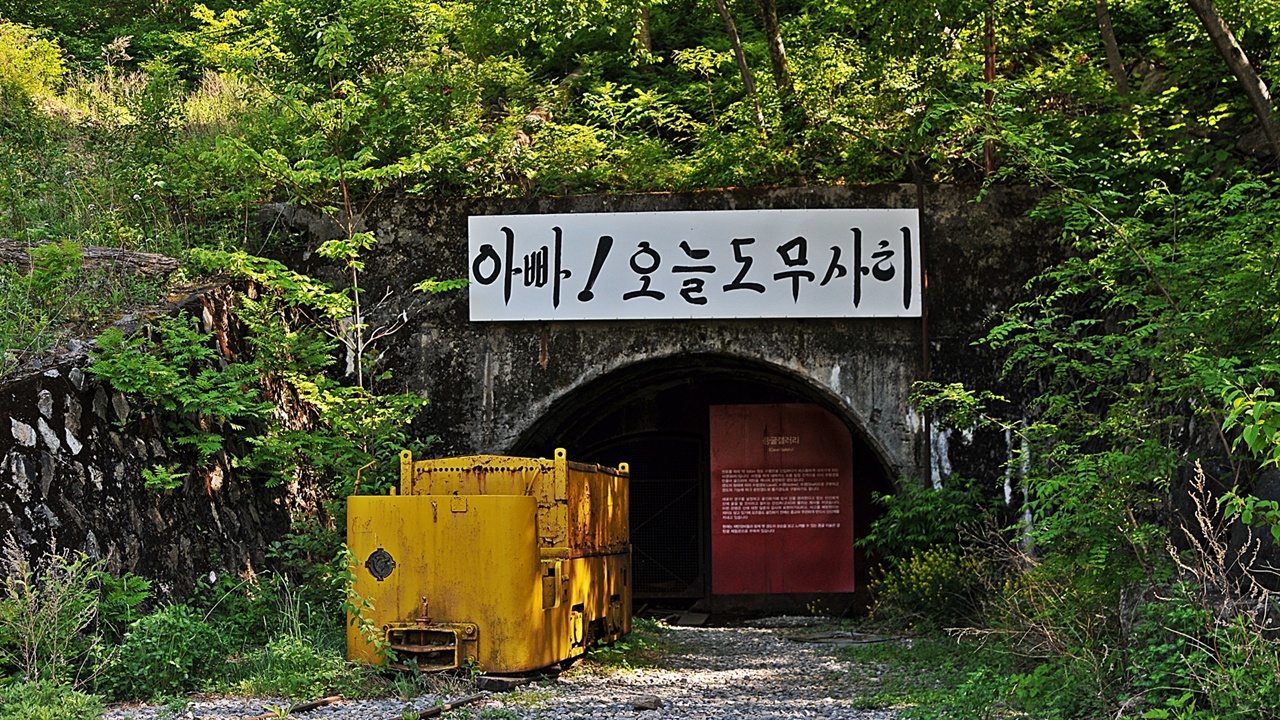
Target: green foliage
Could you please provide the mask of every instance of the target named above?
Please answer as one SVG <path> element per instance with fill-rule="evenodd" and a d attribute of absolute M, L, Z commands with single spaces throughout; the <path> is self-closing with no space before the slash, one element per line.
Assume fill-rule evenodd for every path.
<path fill-rule="evenodd" d="M 31 27 L 5 21 L 0 14 L 0 109 L 6 110 L 15 109 L 19 105 L 43 100 L 55 96 L 66 70 L 65 60 L 57 43 L 43 37 Z M 0 122 L 6 122 L 6 113 L 0 113 Z"/>
<path fill-rule="evenodd" d="M 227 640 L 207 619 L 187 604 L 178 603 L 165 606 L 134 621 L 125 634 L 115 659 L 104 671 L 98 685 L 114 697 L 136 699 L 193 692 L 204 688 L 225 672 L 229 648 Z"/>
<path fill-rule="evenodd" d="M 153 321 L 145 332 L 126 337 L 120 330 L 112 328 L 99 337 L 99 350 L 88 372 L 111 383 L 118 390 L 136 395 L 174 417 L 172 441 L 178 445 L 193 447 L 201 464 L 223 449 L 224 435 L 209 428 L 228 426 L 238 427 L 270 417 L 275 405 L 251 389 L 259 379 L 255 367 L 242 363 L 221 369 L 211 365 L 217 353 L 211 346 L 212 334 L 199 332 L 197 318 L 164 317 Z M 156 476 L 154 470 L 147 484 L 166 486 L 167 474 Z"/>
<path fill-rule="evenodd" d="M 66 241 L 35 246 L 29 248 L 32 270 L 24 275 L 11 265 L 0 265 L 0 299 L 7 310 L 0 318 L 0 374 L 16 366 L 23 355 L 45 352 L 89 329 L 114 318 L 112 311 L 121 303 L 149 302 L 154 299 L 157 288 L 154 282 L 104 268 L 82 270 L 82 251 L 79 244 Z"/>
<path fill-rule="evenodd" d="M 1270 362 L 1263 362 L 1251 371 L 1249 379 L 1239 375 L 1231 382 L 1220 382 L 1217 392 L 1226 402 L 1227 410 L 1223 423 L 1223 431 L 1238 430 L 1233 447 L 1237 448 L 1243 444 L 1253 456 L 1262 460 L 1265 467 L 1280 465 L 1280 402 L 1274 401 L 1275 389 L 1259 384 L 1280 375 L 1280 366 Z M 1255 387 L 1248 388 L 1246 383 L 1253 383 Z"/>
<path fill-rule="evenodd" d="M 319 596 L 320 605 L 312 605 L 316 589 L 296 585 L 282 575 L 253 582 L 242 582 L 222 594 L 220 602 L 209 611 L 216 614 L 217 625 L 231 637 L 239 638 L 246 645 L 229 678 L 219 679 L 217 684 L 225 690 L 243 694 L 287 697 L 305 699 L 337 694 L 355 698 L 368 692 L 371 675 L 366 669 L 353 666 L 345 660 L 345 634 L 336 619 L 338 609 L 335 595 Z M 254 632 L 250 625 L 255 616 L 260 617 L 266 633 Z"/>
<path fill-rule="evenodd" d="M 1073 718 L 1096 717 L 1107 714 L 1111 701 L 1105 682 L 1108 676 L 1096 674 L 1097 669 L 1089 660 L 1064 655 L 1053 657 L 1038 665 L 1030 672 L 1018 673 L 996 682 L 1009 684 L 1008 700 L 1010 704 L 1023 710 L 1031 716 L 1052 720 Z M 988 683 L 997 679 L 989 677 Z"/>
<path fill-rule="evenodd" d="M 765 41 L 751 3 L 731 2 L 766 119 L 760 130 L 714 8 L 693 2 L 326 0 L 112 2 L 0 0 L 0 236 L 38 243 L 30 275 L 0 266 L 0 372 L 77 334 L 95 334 L 125 310 L 161 297 L 158 284 L 80 266 L 81 248 L 101 245 L 182 255 L 188 271 L 230 274 L 263 292 L 237 298 L 235 314 L 250 330 L 247 348 L 215 353 L 209 334 L 186 322 L 160 321 L 143 335 L 104 335 L 99 368 L 151 403 L 197 459 L 226 452 L 240 470 L 273 482 L 321 478 L 331 498 L 361 489 L 385 489 L 420 398 L 372 395 L 362 373 L 378 357 L 360 311 L 361 252 L 372 243 L 357 218 L 383 194 L 518 196 L 755 185 L 901 182 L 917 170 L 925 180 L 1032 183 L 1048 192 L 1037 216 L 1061 226 L 1069 257 L 1031 285 L 1034 298 L 1000 316 L 986 344 L 1006 357 L 1005 377 L 1024 386 L 1003 404 L 989 391 L 940 383 L 919 388 L 920 406 L 955 426 L 1001 428 L 1025 447 L 1009 469 L 1025 492 L 1031 522 L 1016 529 L 1025 545 L 999 544 L 977 565 L 957 534 L 984 510 L 971 486 L 908 491 L 889 500 L 866 545 L 893 561 L 898 596 L 921 599 L 970 573 L 1010 579 L 984 606 L 990 623 L 1047 661 L 1010 677 L 981 667 L 955 683 L 953 715 L 990 716 L 1004 706 L 1043 717 L 1110 714 L 1136 677 L 1118 657 L 1147 652 L 1177 691 L 1146 690 L 1171 717 L 1228 712 L 1231 687 L 1258 681 L 1231 653 L 1269 663 L 1270 642 L 1220 626 L 1194 636 L 1213 651 L 1211 667 L 1154 632 L 1131 637 L 1127 618 L 1138 599 L 1172 575 L 1162 550 L 1188 428 L 1219 425 L 1237 486 L 1223 502 L 1228 515 L 1280 532 L 1276 505 L 1250 495 L 1258 471 L 1280 459 L 1277 255 L 1280 195 L 1271 170 L 1241 149 L 1256 122 L 1197 21 L 1184 5 L 1152 0 L 1109 3 L 1132 92 L 1122 99 L 1113 88 L 1090 3 L 784 2 L 780 19 L 805 127 L 792 125 L 768 76 Z M 350 290 L 339 292 L 247 252 L 275 254 L 275 237 L 260 246 L 249 230 L 258 203 L 271 199 L 300 202 L 336 221 L 343 235 L 324 250 L 351 272 Z M 335 550 L 324 521 L 291 534 L 276 551 L 281 560 L 330 592 L 343 576 L 325 561 Z M 1223 2 L 1219 8 L 1265 77 L 1280 34 L 1276 8 Z M 254 620 L 226 631 L 262 646 L 279 631 L 259 615 L 276 593 L 243 589 L 224 597 Z M 356 352 L 358 388 L 335 381 L 332 356 L 343 343 Z M 156 489 L 179 485 L 185 468 L 155 466 L 145 478 Z M 988 16 L 998 54 L 994 80 L 982 68 Z M 286 423 L 271 410 L 287 400 L 304 413 Z M 458 287 L 462 281 L 432 279 L 416 288 L 428 292 Z M 1175 671 L 1175 657 L 1196 670 L 1197 688 Z M 310 652 L 283 644 L 272 658 Z M 128 610 L 107 626 L 137 621 Z"/>
<path fill-rule="evenodd" d="M 104 710 L 102 699 L 98 696 L 82 693 L 67 685 L 50 680 L 9 683 L 0 686 L 0 720 L 81 720 L 99 716 Z"/>
<path fill-rule="evenodd" d="M 1201 663 L 1207 632 L 1213 628 L 1213 618 L 1206 608 L 1196 606 L 1186 586 L 1178 584 L 1171 595 L 1162 601 L 1145 604 L 1139 610 L 1134 629 L 1134 688 L 1147 693 L 1149 704 L 1157 708 L 1171 703 L 1181 704 L 1185 693 L 1200 689 L 1190 685 L 1188 658 L 1196 658 L 1197 665 Z"/>
<path fill-rule="evenodd" d="M 870 531 L 857 541 L 857 545 L 883 558 L 894 560 L 902 559 L 931 547 L 960 545 L 962 532 L 967 528 L 975 531 L 994 509 L 993 502 L 976 482 L 953 477 L 940 488 L 925 487 L 906 480 L 900 482 L 900 488 L 896 494 L 874 494 L 873 499 L 883 510 L 872 523 Z"/>
<path fill-rule="evenodd" d="M 288 581 L 276 576 L 241 578 L 228 573 L 199 579 L 195 594 L 188 603 L 195 611 L 215 626 L 217 634 L 227 639 L 230 654 L 243 654 L 263 645 L 282 630 L 279 599 Z"/>
<path fill-rule="evenodd" d="M 64 551 L 44 554 L 40 567 L 33 567 L 11 533 L 4 541 L 4 576 L 0 584 L 0 661 L 17 669 L 23 679 L 32 683 L 80 685 L 91 674 L 90 657 L 96 645 L 95 639 L 86 632 L 93 626 L 98 612 L 100 565 L 83 553 Z"/>
<path fill-rule="evenodd" d="M 141 473 L 146 488 L 157 490 L 170 490 L 181 487 L 187 474 L 176 472 L 178 465 L 165 466 L 157 464 L 149 468 L 142 468 Z"/>
<path fill-rule="evenodd" d="M 237 318 L 247 327 L 249 351 L 237 359 L 218 363 L 211 332 L 200 332 L 194 318 L 157 318 L 146 331 L 127 338 L 117 329 L 103 333 L 91 372 L 125 393 L 133 393 L 166 414 L 175 444 L 194 448 L 200 463 L 225 450 L 229 431 L 250 448 L 234 460 L 240 467 L 261 472 L 270 485 L 305 474 L 326 482 L 334 498 L 353 493 L 357 471 L 372 464 L 379 466 L 365 475 L 374 489 L 398 467 L 398 452 L 411 443 L 402 428 L 426 401 L 412 395 L 376 395 L 360 387 L 344 386 L 322 373 L 334 362 L 335 343 L 306 322 L 304 312 L 315 312 L 336 326 L 339 315 L 351 305 L 320 283 L 287 270 L 277 263 L 241 253 L 198 252 L 193 255 L 208 266 L 217 266 L 261 285 L 259 297 L 238 296 Z M 276 410 L 280 391 L 303 408 L 303 420 L 282 417 Z M 152 469 L 147 482 L 162 487 L 181 484 L 176 472 Z"/>
<path fill-rule="evenodd" d="M 912 401 L 920 411 L 934 413 L 938 419 L 958 428 L 972 428 L 999 422 L 989 414 L 988 406 L 992 403 L 1006 403 L 1005 398 L 988 391 L 974 391 L 965 387 L 960 383 L 943 384 L 934 382 L 915 382 L 912 387 Z"/>
<path fill-rule="evenodd" d="M 236 692 L 252 696 L 279 696 L 295 698 L 316 698 L 336 694 L 351 697 L 362 694 L 365 678 L 360 670 L 348 664 L 341 649 L 320 647 L 308 639 L 290 634 L 283 634 L 269 642 L 266 646 L 247 655 L 238 669 L 239 679 L 231 684 Z"/>
<path fill-rule="evenodd" d="M 849 676 L 857 678 L 879 678 L 876 682 L 857 686 L 856 704 L 861 709 L 898 708 L 901 717 L 922 720 L 936 718 L 999 718 L 1007 711 L 1002 689 L 991 693 L 992 681 L 1006 680 L 1014 665 L 1014 657 L 998 646 L 943 638 L 924 638 L 904 642 L 896 641 L 836 648 L 836 656 L 854 666 Z"/>
<path fill-rule="evenodd" d="M 1201 602 L 1202 595 L 1197 589 L 1181 585 L 1173 588 L 1169 596 L 1143 607 L 1134 633 L 1138 641 L 1134 655 L 1134 686 L 1145 693 L 1148 707 L 1154 708 L 1144 716 L 1154 718 L 1276 718 L 1279 696 L 1274 679 L 1280 668 L 1280 647 L 1270 633 L 1241 615 L 1222 617 Z"/>
<path fill-rule="evenodd" d="M 429 278 L 418 283 L 413 286 L 414 291 L 432 294 L 440 293 L 467 287 L 469 283 L 469 279 L 463 278 L 444 280 L 439 280 L 435 278 Z"/>
<path fill-rule="evenodd" d="M 85 70 L 102 76 L 62 98 L 94 121 L 57 123 L 77 136 L 98 133 L 100 119 L 113 118 L 99 159 L 129 158 L 134 193 L 156 218 L 163 202 L 184 210 L 179 222 L 209 242 L 221 214 L 238 217 L 263 198 L 291 197 L 317 208 L 338 209 L 343 227 L 367 201 L 384 191 L 502 195 L 644 189 L 667 190 L 749 184 L 901 180 L 913 161 L 938 180 L 978 177 L 984 143 L 995 139 L 1001 177 L 1042 181 L 1047 169 L 1106 174 L 1118 162 L 1154 178 L 1186 148 L 1198 162 L 1221 162 L 1245 127 L 1248 111 L 1221 80 L 1224 70 L 1200 35 L 1188 12 L 1145 0 L 1118 6 L 1112 10 L 1127 65 L 1154 81 L 1121 102 L 1113 91 L 1089 9 L 1063 1 L 1040 6 L 954 2 L 926 10 L 897 3 L 864 6 L 827 2 L 783 6 L 780 20 L 806 126 L 790 129 L 772 83 L 760 82 L 767 132 L 757 129 L 719 18 L 710 6 L 678 2 L 513 2 L 358 0 L 170 3 L 160 10 L 140 3 L 113 3 L 109 15 L 80 1 L 61 0 L 36 7 L 10 1 L 0 12 L 30 27 L 11 25 L 10 51 L 37 58 L 10 74 L 47 95 L 57 95 L 62 55 L 33 28 L 48 28 Z M 1253 58 L 1269 56 L 1272 12 L 1229 17 Z M 754 9 L 734 8 L 749 62 L 763 80 L 768 56 Z M 980 62 L 988 13 L 1000 48 L 997 78 L 987 83 Z M 642 10 L 652 47 L 640 45 Z"/>
<path fill-rule="evenodd" d="M 295 520 L 288 534 L 273 543 L 268 550 L 268 557 L 279 563 L 282 570 L 297 581 L 313 604 L 334 604 L 340 601 L 344 591 L 344 567 L 340 559 L 345 536 L 341 529 L 341 512 L 329 513 L 338 517 L 339 521 L 325 522 L 316 516 Z"/>
<path fill-rule="evenodd" d="M 344 661 L 342 627 L 334 621 L 336 604 L 331 597 L 325 605 L 314 607 L 302 589 L 280 575 L 247 580 L 224 576 L 202 584 L 193 602 L 167 605 L 133 620 L 97 685 L 114 698 L 141 699 L 168 697 L 204 690 L 302 698 L 311 698 L 336 693 L 351 697 L 367 693 L 368 676 Z"/>
<path fill-rule="evenodd" d="M 980 619 L 994 580 L 992 567 L 974 550 L 952 545 L 942 545 L 913 551 L 892 565 L 882 577 L 872 582 L 871 589 L 875 598 L 874 619 L 879 622 L 909 625 L 925 631 L 966 626 Z"/>
<path fill-rule="evenodd" d="M 99 629 L 106 642 L 113 645 L 119 642 L 133 622 L 142 616 L 142 607 L 151 597 L 151 581 L 129 572 L 117 577 L 101 571 L 97 577 L 101 592 L 98 608 Z"/>
<path fill-rule="evenodd" d="M 332 321 L 349 315 L 351 311 L 350 301 L 343 293 L 335 292 L 325 283 L 293 271 L 277 261 L 253 255 L 243 251 L 229 251 L 193 248 L 190 253 L 190 261 L 194 269 L 206 273 L 224 273 L 233 278 L 246 280 L 269 288 L 275 297 L 261 303 L 247 305 L 251 308 L 263 308 L 268 311 L 284 308 L 307 308 L 319 314 L 322 319 Z M 258 322 L 265 327 L 265 321 Z"/>
<path fill-rule="evenodd" d="M 1263 500 L 1251 495 L 1241 495 L 1231 490 L 1220 498 L 1220 502 L 1229 516 L 1238 519 L 1247 526 L 1264 525 L 1268 527 L 1272 537 L 1276 542 L 1280 542 L 1280 502 L 1272 500 Z"/>

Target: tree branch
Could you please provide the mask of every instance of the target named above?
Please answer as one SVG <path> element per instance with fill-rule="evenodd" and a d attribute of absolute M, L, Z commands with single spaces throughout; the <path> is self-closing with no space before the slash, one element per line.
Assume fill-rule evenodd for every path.
<path fill-rule="evenodd" d="M 1263 132 L 1271 148 L 1273 159 L 1280 161 L 1280 128 L 1277 124 L 1271 108 L 1271 98 L 1268 88 L 1258 75 L 1229 27 L 1217 12 L 1212 0 L 1187 0 L 1189 5 L 1202 22 L 1219 53 L 1240 83 L 1261 124 Z"/>

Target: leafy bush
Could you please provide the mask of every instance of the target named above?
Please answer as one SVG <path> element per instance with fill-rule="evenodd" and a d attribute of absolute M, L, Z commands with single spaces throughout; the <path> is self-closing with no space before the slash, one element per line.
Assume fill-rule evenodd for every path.
<path fill-rule="evenodd" d="M 972 545 L 986 529 L 994 507 L 977 483 L 953 478 L 941 488 L 931 488 L 904 481 L 897 494 L 873 496 L 884 512 L 872 523 L 870 532 L 856 542 L 887 562 L 883 576 L 873 581 L 874 615 L 877 620 L 895 623 L 906 623 L 933 629 L 965 625 L 978 620 L 999 569 Z"/>
<path fill-rule="evenodd" d="M 104 709 L 102 699 L 98 696 L 82 693 L 64 684 L 49 680 L 31 682 L 16 682 L 0 686 L 0 720 L 81 720 L 100 716 Z"/>
<path fill-rule="evenodd" d="M 891 561 L 908 557 L 930 547 L 960 545 L 965 529 L 974 530 L 992 513 L 993 502 L 976 482 L 953 477 L 940 488 L 926 487 L 907 480 L 900 481 L 896 494 L 874 494 L 873 499 L 882 509 L 881 515 L 874 520 L 868 533 L 857 541 L 858 546 Z"/>
<path fill-rule="evenodd" d="M 370 676 L 367 668 L 351 666 L 345 659 L 345 636 L 338 594 L 326 582 L 314 587 L 298 585 L 284 575 L 269 575 L 244 580 L 225 576 L 210 584 L 202 584 L 199 600 L 207 606 L 210 620 L 236 656 L 229 677 L 216 681 L 219 688 L 239 693 L 300 698 L 334 694 L 353 696 L 365 694 Z M 311 604 L 318 597 L 321 604 Z"/>
<path fill-rule="evenodd" d="M 42 37 L 32 28 L 0 19 L 0 109 L 6 109 L 4 104 L 27 102 L 49 98 L 57 93 L 66 69 L 65 61 L 60 50 L 55 42 Z M 6 113 L 0 113 L 1 119 Z"/>
<path fill-rule="evenodd" d="M 267 556 L 280 564 L 280 569 L 290 578 L 297 581 L 302 602 L 318 608 L 337 608 L 341 603 L 344 593 L 344 557 L 341 552 L 345 545 L 345 534 L 338 528 L 345 527 L 343 510 L 328 513 L 335 519 L 328 523 L 317 517 L 297 519 L 287 534 L 268 548 Z"/>
<path fill-rule="evenodd" d="M 990 565 L 976 550 L 950 545 L 932 547 L 916 551 L 889 567 L 882 578 L 873 581 L 871 588 L 875 601 L 874 616 L 877 621 L 906 622 L 924 629 L 950 628 L 967 625 L 981 618 L 992 582 Z"/>
<path fill-rule="evenodd" d="M 242 655 L 262 646 L 284 627 L 280 613 L 280 596 L 289 586 L 287 580 L 276 575 L 260 575 L 246 579 L 230 574 L 220 574 L 211 580 L 207 577 L 198 580 L 195 594 L 188 603 L 212 624 L 225 640 L 228 653 Z"/>
<path fill-rule="evenodd" d="M 214 347 L 212 333 L 199 331 L 196 318 L 158 318 L 147 331 L 128 337 L 113 328 L 102 335 L 90 372 L 161 410 L 176 443 L 193 448 L 200 463 L 226 448 L 226 433 L 232 430 L 249 450 L 234 458 L 239 467 L 259 472 L 270 486 L 305 476 L 323 484 L 330 498 L 351 495 L 360 468 L 374 491 L 398 473 L 398 453 L 411 442 L 403 429 L 426 401 L 413 394 L 378 395 L 360 386 L 345 386 L 324 374 L 335 361 L 341 322 L 353 308 L 350 300 L 321 282 L 293 272 L 278 263 L 244 254 L 203 251 L 192 255 L 205 269 L 224 271 L 254 284 L 254 292 L 235 295 L 234 316 L 247 327 L 247 350 L 234 359 L 222 357 Z M 290 416 L 275 411 L 283 403 L 294 408 Z M 322 326 L 313 325 L 308 313 L 319 315 Z"/>
<path fill-rule="evenodd" d="M 1178 581 L 1163 588 L 1154 600 L 1139 609 L 1131 653 L 1133 690 L 1153 707 L 1150 717 L 1233 718 L 1280 718 L 1280 639 L 1274 625 L 1277 594 L 1263 578 L 1275 571 L 1259 555 L 1262 541 L 1250 527 L 1231 526 L 1241 510 L 1223 511 L 1228 502 L 1216 502 L 1207 492 L 1205 475 L 1198 469 L 1189 486 L 1195 515 L 1181 527 L 1188 549 L 1182 553 L 1169 548 L 1179 572 Z"/>
<path fill-rule="evenodd" d="M 114 645 L 122 641 L 127 629 L 142 615 L 141 608 L 151 597 L 151 581 L 129 572 L 117 577 L 101 571 L 97 577 L 101 590 L 101 598 L 99 602 L 99 630 L 105 642 Z"/>
<path fill-rule="evenodd" d="M 227 664 L 228 641 L 213 624 L 187 604 L 170 604 L 134 621 L 126 633 L 116 658 L 105 670 L 100 685 L 111 697 L 137 699 L 192 692 L 204 688 L 225 675 Z"/>
<path fill-rule="evenodd" d="M 1275 718 L 1280 716 L 1280 684 L 1280 642 L 1266 629 L 1255 626 L 1244 616 L 1220 617 L 1198 601 L 1199 589 L 1181 583 L 1171 588 L 1168 595 L 1142 607 L 1134 630 L 1132 652 L 1132 688 L 1150 710 L 1148 718 Z"/>
<path fill-rule="evenodd" d="M 230 684 L 235 692 L 257 696 L 278 696 L 294 698 L 311 698 L 337 694 L 349 697 L 361 695 L 365 692 L 366 669 L 353 666 L 345 660 L 344 650 L 334 647 L 326 647 L 300 635 L 284 633 L 270 641 L 266 646 L 243 657 L 237 667 L 237 679 Z"/>

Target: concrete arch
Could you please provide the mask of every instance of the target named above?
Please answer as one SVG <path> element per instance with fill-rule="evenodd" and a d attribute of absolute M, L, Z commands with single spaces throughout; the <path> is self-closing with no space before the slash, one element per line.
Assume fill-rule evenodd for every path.
<path fill-rule="evenodd" d="M 637 595 L 645 599 L 711 597 L 709 584 L 711 529 L 711 461 L 710 408 L 715 405 L 767 405 L 800 403 L 821 407 L 848 430 L 851 449 L 854 538 L 865 535 L 880 509 L 872 500 L 873 493 L 891 493 L 898 473 L 882 444 L 861 423 L 854 408 L 832 391 L 825 378 L 816 377 L 797 367 L 742 354 L 722 352 L 674 353 L 622 359 L 613 368 L 557 392 L 507 449 L 512 455 L 546 456 L 557 447 L 567 447 L 573 459 L 612 465 L 625 461 L 632 466 L 633 557 Z M 762 599 L 715 596 L 714 605 L 720 609 L 726 602 L 741 603 L 743 608 L 758 608 Z M 869 565 L 863 556 L 855 561 L 858 588 L 865 589 Z M 783 607 L 800 607 L 814 598 L 779 598 Z M 851 599 L 832 596 L 821 601 L 846 607 Z"/>
<path fill-rule="evenodd" d="M 983 191 L 967 187 L 894 185 L 756 189 L 679 194 L 581 196 L 566 198 L 402 200 L 379 206 L 363 220 L 380 241 L 367 266 L 364 286 L 388 290 L 388 301 L 369 311 L 371 326 L 406 326 L 395 342 L 385 343 L 378 364 L 393 375 L 380 389 L 417 393 L 432 401 L 414 425 L 417 435 L 438 437 L 430 452 L 440 456 L 523 451 L 543 441 L 540 428 L 583 404 L 580 399 L 643 385 L 645 376 L 673 383 L 683 368 L 711 378 L 727 368 L 763 385 L 784 386 L 795 396 L 833 411 L 869 449 L 886 476 L 928 484 L 951 469 L 963 473 L 1000 465 L 1008 449 L 998 437 L 929 452 L 934 439 L 908 402 L 913 382 L 925 377 L 991 387 L 999 366 L 972 343 L 983 335 L 991 314 L 1023 297 L 1023 282 L 1055 257 L 1045 229 L 1023 217 L 1039 196 L 1022 188 L 990 188 Z M 465 293 L 448 293 L 423 300 L 401 290 L 422 279 L 466 277 L 468 218 L 479 215 L 697 210 L 920 207 L 922 243 L 927 256 L 928 318 L 832 318 L 505 322 L 471 322 Z M 300 270 L 324 273 L 303 263 Z"/>
<path fill-rule="evenodd" d="M 813 403 L 821 406 L 842 420 L 857 442 L 865 444 L 874 457 L 882 474 L 895 479 L 909 470 L 894 462 L 885 446 L 868 428 L 865 420 L 846 398 L 834 392 L 829 384 L 798 368 L 760 358 L 721 351 L 696 353 L 674 352 L 638 359 L 621 357 L 618 365 L 566 388 L 547 400 L 541 414 L 518 435 L 507 452 L 517 455 L 554 444 L 558 433 L 562 433 L 570 426 L 595 422 L 589 418 L 583 418 L 582 408 L 595 402 L 626 402 L 641 393 L 651 392 L 694 376 L 726 376 L 777 388 L 783 393 L 794 394 L 796 401 Z"/>
<path fill-rule="evenodd" d="M 428 364 L 443 370 L 419 376 L 432 384 L 424 388 L 434 403 L 463 391 L 471 397 L 462 404 L 450 402 L 456 412 L 468 404 L 474 410 L 434 423 L 434 430 L 451 425 L 467 434 L 449 438 L 468 451 L 509 453 L 556 446 L 537 428 L 582 404 L 581 397 L 602 397 L 621 388 L 652 389 L 643 381 L 676 382 L 684 372 L 706 377 L 738 376 L 759 386 L 786 389 L 792 402 L 814 402 L 828 408 L 874 451 L 876 466 L 892 476 L 919 477 L 923 434 L 908 402 L 911 383 L 918 378 L 919 336 L 911 320 L 773 320 L 564 323 L 489 323 L 461 327 L 446 322 L 423 333 L 441 341 L 420 348 Z M 465 374 L 472 382 L 436 385 L 435 378 Z M 727 398 L 723 404 L 741 404 L 744 400 Z"/>

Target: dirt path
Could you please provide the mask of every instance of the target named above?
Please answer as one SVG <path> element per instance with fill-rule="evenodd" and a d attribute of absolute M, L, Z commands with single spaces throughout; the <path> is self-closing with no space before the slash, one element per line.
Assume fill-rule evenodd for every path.
<path fill-rule="evenodd" d="M 858 710 L 850 675 L 852 664 L 838 660 L 831 645 L 797 642 L 787 638 L 803 631 L 803 621 L 781 623 L 790 627 L 670 628 L 662 634 L 673 647 L 664 653 L 658 667 L 633 669 L 602 668 L 591 662 L 584 663 L 549 684 L 537 685 L 496 697 L 490 710 L 505 710 L 516 718 L 556 720 L 667 717 L 713 720 L 736 718 L 826 718 L 830 720 L 886 720 L 897 717 L 893 710 Z M 653 712 L 635 709 L 634 702 L 651 695 L 661 701 L 662 709 Z"/>

